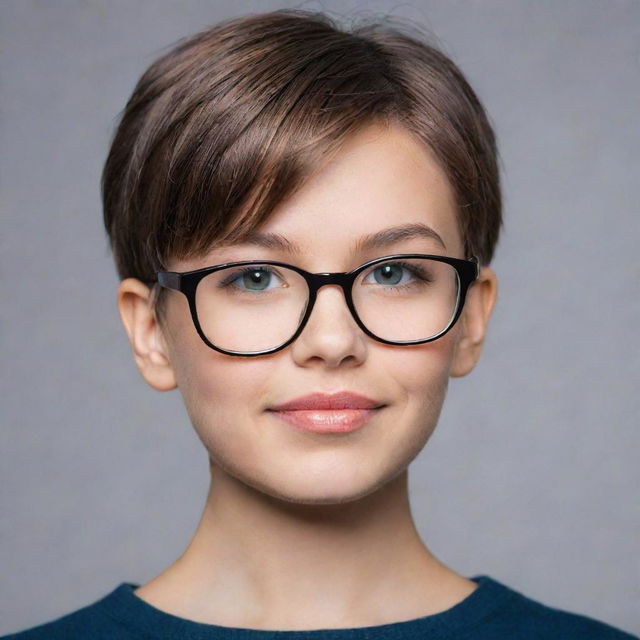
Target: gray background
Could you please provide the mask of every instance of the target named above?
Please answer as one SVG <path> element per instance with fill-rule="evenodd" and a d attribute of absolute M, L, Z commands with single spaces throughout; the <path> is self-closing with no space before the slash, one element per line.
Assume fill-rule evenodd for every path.
<path fill-rule="evenodd" d="M 636 634 L 640 633 L 639 377 L 640 278 L 638 197 L 640 5 L 639 1 L 418 1 L 410 2 L 308 2 L 294 6 L 356 15 L 389 12 L 416 20 L 434 31 L 484 101 L 497 131 L 503 164 L 506 227 L 493 264 L 499 279 L 499 296 L 482 360 L 470 377 L 452 380 L 438 429 L 410 471 L 413 510 L 425 541 L 439 558 L 463 575 L 488 574 L 546 604 L 595 617 Z M 136 369 L 115 307 L 117 279 L 102 226 L 98 181 L 115 122 L 138 77 L 168 43 L 223 18 L 293 5 L 272 2 L 3 0 L 1 4 L 2 173 L 1 294 L 2 421 L 0 458 L 0 634 L 38 624 L 95 601 L 124 581 L 144 583 L 178 558 L 196 526 L 208 486 L 207 456 L 189 423 L 178 392 L 159 393 L 146 386 Z"/>

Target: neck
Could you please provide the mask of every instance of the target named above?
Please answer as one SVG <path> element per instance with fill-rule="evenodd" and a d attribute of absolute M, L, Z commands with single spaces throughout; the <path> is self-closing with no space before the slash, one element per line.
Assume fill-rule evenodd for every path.
<path fill-rule="evenodd" d="M 408 494 L 408 478 L 406 470 L 384 486 L 360 499 L 340 504 L 304 504 L 287 502 L 246 485 L 212 463 L 210 489 L 199 525 L 186 550 L 177 561 L 157 578 L 137 590 L 136 594 L 159 608 L 189 619 L 228 626 L 274 629 L 297 629 L 366 626 L 404 620 L 440 612 L 454 605 L 474 590 L 476 584 L 450 570 L 433 556 L 421 540 L 411 516 Z"/>

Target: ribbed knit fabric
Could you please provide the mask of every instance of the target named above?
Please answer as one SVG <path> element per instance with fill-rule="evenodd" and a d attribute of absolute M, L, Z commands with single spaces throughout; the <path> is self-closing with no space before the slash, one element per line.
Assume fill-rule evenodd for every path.
<path fill-rule="evenodd" d="M 125 582 L 98 601 L 52 621 L 20 632 L 4 636 L 0 640 L 131 640 L 135 639 L 190 640 L 413 640 L 417 639 L 446 640 L 640 640 L 635 636 L 593 618 L 551 607 L 529 598 L 487 575 L 469 577 L 480 586 L 462 601 L 445 611 L 433 615 L 387 624 L 354 628 L 299 630 L 260 630 L 199 623 L 175 616 L 154 607 L 133 593 L 139 585 Z"/>

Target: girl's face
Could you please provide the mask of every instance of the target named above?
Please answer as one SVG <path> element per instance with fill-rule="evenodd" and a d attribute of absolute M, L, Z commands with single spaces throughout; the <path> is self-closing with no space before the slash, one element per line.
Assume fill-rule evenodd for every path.
<path fill-rule="evenodd" d="M 213 463 L 243 483 L 286 501 L 312 504 L 346 502 L 369 494 L 401 473 L 423 448 L 438 422 L 450 375 L 465 375 L 454 371 L 457 345 L 464 330 L 466 312 L 446 335 L 430 343 L 406 347 L 386 345 L 369 338 L 352 319 L 340 287 L 322 287 L 305 330 L 294 343 L 274 354 L 249 358 L 224 355 L 207 347 L 195 331 L 184 295 L 169 292 L 166 332 L 158 336 L 167 359 L 167 367 L 182 394 L 190 418 Z M 382 128 L 372 126 L 350 139 L 334 160 L 277 210 L 260 231 L 278 234 L 302 249 L 299 256 L 250 244 L 217 249 L 201 260 L 171 262 L 169 270 L 185 271 L 234 260 L 272 259 L 291 263 L 312 272 L 349 271 L 370 259 L 394 253 L 429 253 L 465 258 L 457 226 L 452 191 L 445 176 L 426 149 L 400 127 Z M 363 428 L 348 434 L 322 435 L 299 431 L 268 412 L 268 408 L 313 392 L 330 393 L 345 390 L 365 395 L 385 405 Z M 387 247 L 364 253 L 354 253 L 351 248 L 359 238 L 393 226 L 421 223 L 436 231 L 446 248 L 428 237 L 405 238 Z M 146 379 L 153 385 L 151 372 Z"/>

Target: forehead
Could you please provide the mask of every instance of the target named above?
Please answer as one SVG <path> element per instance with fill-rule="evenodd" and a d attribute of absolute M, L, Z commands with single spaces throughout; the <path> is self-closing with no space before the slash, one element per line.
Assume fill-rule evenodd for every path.
<path fill-rule="evenodd" d="M 402 127 L 375 125 L 362 130 L 347 140 L 338 153 L 319 170 L 291 197 L 277 207 L 263 225 L 233 245 L 221 245 L 214 247 L 198 266 L 215 261 L 242 259 L 253 256 L 273 255 L 282 258 L 311 261 L 319 268 L 337 268 L 336 264 L 404 250 L 462 257 L 462 242 L 459 234 L 453 190 L 445 174 L 427 147 Z"/>
<path fill-rule="evenodd" d="M 434 243 L 446 251 L 447 247 L 442 238 L 433 228 L 426 224 L 419 222 L 401 224 L 383 229 L 357 237 L 351 245 L 351 252 L 357 254 L 386 248 L 395 244 L 411 240 L 422 240 L 432 244 Z M 223 244 L 220 248 L 250 247 L 257 247 L 278 252 L 287 253 L 293 256 L 301 256 L 305 253 L 302 249 L 300 244 L 279 233 L 264 231 L 254 231 L 245 236 L 241 242 Z"/>

